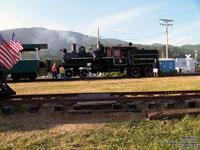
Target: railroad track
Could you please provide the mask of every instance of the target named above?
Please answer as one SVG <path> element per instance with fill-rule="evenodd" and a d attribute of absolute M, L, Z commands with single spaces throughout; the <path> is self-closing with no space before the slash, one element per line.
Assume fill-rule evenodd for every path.
<path fill-rule="evenodd" d="M 49 104 L 54 105 L 55 109 L 54 110 L 62 111 L 67 109 L 71 113 L 97 112 L 120 112 L 118 111 L 125 112 L 130 111 L 134 112 L 143 111 L 159 110 L 173 108 L 171 109 L 184 108 L 190 108 L 199 106 L 200 94 L 200 90 L 192 90 L 190 91 L 160 91 L 138 92 L 118 92 L 96 93 L 80 93 L 58 94 L 49 94 L 27 95 L 16 95 L 5 98 L 1 98 L 0 103 L 0 107 L 2 110 L 2 112 L 11 112 L 15 105 L 27 105 L 30 112 L 37 112 L 43 104 Z"/>
<path fill-rule="evenodd" d="M 162 96 L 166 97 L 170 97 L 175 96 L 175 97 L 179 96 L 183 97 L 184 96 L 200 96 L 200 90 L 187 90 L 185 91 L 157 91 L 139 92 L 107 92 L 85 93 L 72 93 L 62 94 L 64 93 L 56 94 L 38 94 L 20 95 L 14 95 L 6 98 L 2 98 L 2 100 L 8 101 L 17 99 L 20 100 L 25 100 L 30 99 L 28 100 L 35 99 L 47 99 L 66 98 L 79 98 L 90 99 L 94 97 L 95 97 L 95 99 L 109 98 L 113 97 L 113 98 L 132 97 L 132 98 L 137 97 L 145 98 L 148 97 L 154 97 L 163 98 Z M 1 100 L 0 102 L 2 102 Z M 98 96 L 100 97 L 97 97 Z"/>

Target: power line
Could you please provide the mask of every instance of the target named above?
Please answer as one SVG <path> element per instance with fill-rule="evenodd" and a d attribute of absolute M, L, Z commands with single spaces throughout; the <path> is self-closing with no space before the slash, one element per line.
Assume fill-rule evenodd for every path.
<path fill-rule="evenodd" d="M 151 36 L 140 37 L 132 39 L 123 39 L 124 41 L 128 40 L 132 41 L 140 39 L 143 39 L 155 37 L 163 34 L 164 33 L 157 33 L 159 34 L 149 35 Z M 101 36 L 104 38 L 108 38 L 110 37 Z M 121 40 L 122 40 L 122 39 L 121 38 Z"/>
<path fill-rule="evenodd" d="M 125 39 L 128 40 L 134 40 L 143 39 L 155 37 L 163 34 L 164 33 L 161 33 L 157 34 L 149 36 L 142 37 L 131 39 Z"/>
<path fill-rule="evenodd" d="M 193 33 L 194 32 L 200 30 L 200 28 L 198 28 L 189 32 L 184 33 L 174 37 L 170 38 L 169 40 L 175 39 L 187 34 Z"/>

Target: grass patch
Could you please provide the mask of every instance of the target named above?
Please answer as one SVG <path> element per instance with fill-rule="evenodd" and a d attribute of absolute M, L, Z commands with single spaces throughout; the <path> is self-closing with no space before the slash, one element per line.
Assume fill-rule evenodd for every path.
<path fill-rule="evenodd" d="M 184 136 L 197 136 L 198 142 L 200 141 L 198 136 L 200 135 L 200 129 L 198 124 L 200 123 L 200 117 L 195 118 L 192 116 L 187 116 L 180 120 L 176 119 L 165 121 L 146 121 L 140 122 L 134 121 L 130 121 L 119 123 L 113 123 L 105 124 L 105 128 L 98 130 L 90 130 L 86 132 L 72 137 L 73 141 L 86 149 L 88 148 L 105 149 L 144 149 L 161 150 L 178 149 L 182 148 L 179 146 L 175 146 L 172 144 L 167 144 L 163 142 L 179 142 L 184 139 Z M 76 149 L 76 143 L 75 145 L 68 143 Z M 195 138 L 193 141 L 197 140 Z"/>
<path fill-rule="evenodd" d="M 83 81 L 77 81 L 55 82 L 44 82 L 22 83 L 9 83 L 9 87 L 10 86 L 15 90 L 17 94 L 36 94 L 57 93 L 76 93 L 97 92 L 121 92 L 142 91 L 156 91 L 177 90 L 200 90 L 200 77 L 198 76 L 187 76 L 185 77 L 170 77 L 154 78 L 126 79 L 109 79 L 105 80 Z"/>
<path fill-rule="evenodd" d="M 34 149 L 82 149 L 89 150 L 87 149 L 112 150 L 120 149 L 122 150 L 126 149 L 141 150 L 147 149 L 157 150 L 161 150 L 182 149 L 182 146 L 174 146 L 172 142 L 181 142 L 182 141 L 189 142 L 193 141 L 200 142 L 200 126 L 199 128 L 200 120 L 200 115 L 196 117 L 187 115 L 181 119 L 164 120 L 148 121 L 130 121 L 120 122 L 106 123 L 100 128 L 95 128 L 86 130 L 72 135 L 65 131 L 59 133 L 53 134 L 48 130 L 43 130 L 35 132 L 20 132 L 16 129 L 15 131 L 9 132 L 5 134 L 1 133 L 0 134 L 1 139 L 7 139 L 4 141 L 0 141 L 0 149 L 25 149 L 29 150 Z M 16 138 L 9 138 L 11 134 L 16 135 L 20 133 L 20 136 L 16 136 Z M 189 138 L 184 136 L 193 136 Z M 167 144 L 166 142 L 171 142 Z"/>

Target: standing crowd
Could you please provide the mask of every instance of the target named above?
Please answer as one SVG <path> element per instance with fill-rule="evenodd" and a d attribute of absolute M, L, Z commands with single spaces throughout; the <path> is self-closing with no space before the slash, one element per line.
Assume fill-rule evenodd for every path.
<path fill-rule="evenodd" d="M 65 75 L 65 71 L 63 66 L 62 64 L 59 68 L 59 70 L 57 70 L 56 63 L 54 63 L 51 69 L 52 73 L 52 78 L 53 80 L 57 80 L 58 73 L 59 75 L 60 73 L 60 77 L 62 81 L 65 81 L 66 79 Z"/>

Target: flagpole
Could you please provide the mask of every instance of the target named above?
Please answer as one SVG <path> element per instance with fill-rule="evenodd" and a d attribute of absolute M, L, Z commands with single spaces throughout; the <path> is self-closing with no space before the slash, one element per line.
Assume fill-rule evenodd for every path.
<path fill-rule="evenodd" d="M 7 70 L 4 66 L 3 71 L 3 82 L 6 82 L 7 74 Z"/>
<path fill-rule="evenodd" d="M 2 82 L 6 82 L 7 72 L 6 68 L 2 66 L 3 67 L 0 66 L 1 77 L 0 80 Z"/>

